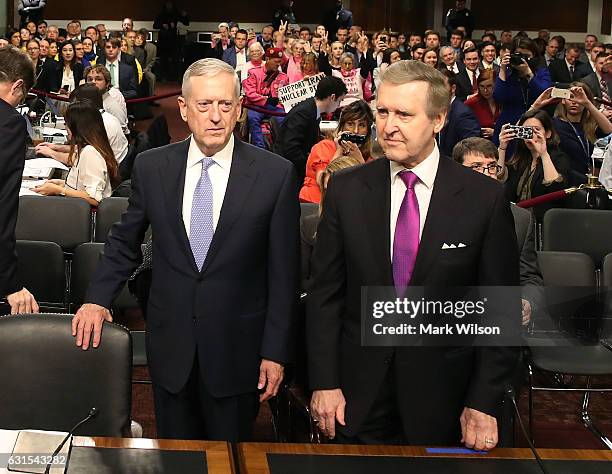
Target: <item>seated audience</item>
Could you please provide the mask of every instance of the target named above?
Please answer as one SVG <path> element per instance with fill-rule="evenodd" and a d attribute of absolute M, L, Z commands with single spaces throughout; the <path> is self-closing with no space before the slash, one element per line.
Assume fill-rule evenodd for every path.
<path fill-rule="evenodd" d="M 118 88 L 111 87 L 111 78 L 110 73 L 106 67 L 100 64 L 97 64 L 85 70 L 86 83 L 93 83 L 102 92 L 103 106 L 104 110 L 114 116 L 118 119 L 124 134 L 129 134 L 127 110 L 125 99 Z"/>
<path fill-rule="evenodd" d="M 278 89 L 288 84 L 288 76 L 279 69 L 283 56 L 283 51 L 279 48 L 271 48 L 266 51 L 266 60 L 263 67 L 251 68 L 247 77 L 243 82 L 243 87 L 247 104 L 251 104 L 264 109 L 283 112 L 282 104 L 279 103 L 278 93 Z M 261 148 L 266 148 L 261 128 L 261 124 L 262 120 L 271 116 L 263 112 L 248 109 L 247 117 L 251 137 L 251 143 Z"/>
<path fill-rule="evenodd" d="M 511 203 L 511 209 L 513 216 L 520 258 L 520 283 L 522 287 L 528 287 L 523 291 L 522 310 L 522 325 L 527 326 L 531 319 L 533 298 L 536 294 L 531 287 L 539 287 L 543 285 L 543 279 L 538 265 L 535 241 L 535 227 L 532 214 L 527 210 Z M 453 159 L 475 171 L 497 180 L 501 168 L 498 164 L 498 151 L 491 141 L 475 137 L 460 141 L 453 149 Z"/>
<path fill-rule="evenodd" d="M 227 48 L 223 53 L 222 60 L 232 66 L 240 76 L 246 65 L 249 60 L 246 47 L 248 34 L 246 30 L 240 28 L 236 33 L 233 44 L 232 46 Z"/>
<path fill-rule="evenodd" d="M 481 131 L 481 136 L 491 140 L 493 135 L 495 124 L 499 117 L 501 112 L 501 107 L 495 101 L 493 94 L 493 89 L 495 77 L 492 69 L 488 69 L 483 71 L 478 77 L 477 81 L 478 93 L 465 101 L 465 105 L 469 107 L 476 117 L 480 125 Z"/>
<path fill-rule="evenodd" d="M 411 59 L 419 61 L 422 61 L 422 58 L 426 49 L 425 45 L 422 43 L 417 43 L 412 47 L 411 52 Z"/>
<path fill-rule="evenodd" d="M 464 51 L 464 65 L 456 75 L 457 85 L 457 93 L 456 95 L 459 100 L 464 101 L 469 97 L 478 93 L 478 85 L 477 81 L 480 74 L 479 63 L 480 65 L 478 49 L 474 48 L 469 48 Z"/>
<path fill-rule="evenodd" d="M 588 65 L 577 60 L 580 54 L 579 48 L 574 45 L 569 45 L 566 50 L 564 59 L 556 59 L 552 61 L 548 67 L 550 73 L 551 81 L 566 84 L 575 81 L 577 81 L 591 73 Z"/>
<path fill-rule="evenodd" d="M 152 97 L 155 93 L 156 77 L 152 70 L 157 60 L 157 47 L 152 43 L 147 41 L 148 31 L 145 29 L 141 29 L 136 34 L 134 40 L 134 50 L 143 51 L 142 56 L 143 57 L 142 61 L 137 58 L 142 66 L 142 73 L 147 82 L 148 88 L 148 95 Z"/>
<path fill-rule="evenodd" d="M 17 30 L 9 30 L 7 33 L 7 38 L 12 46 L 21 49 L 21 42 L 22 44 L 20 32 Z"/>
<path fill-rule="evenodd" d="M 492 69 L 496 76 L 499 72 L 499 66 L 496 62 L 497 56 L 497 51 L 494 42 L 485 42 L 480 45 L 479 48 L 481 58 L 480 69 L 484 70 L 488 69 Z"/>
<path fill-rule="evenodd" d="M 88 68 L 91 64 L 89 60 L 85 59 L 85 52 L 83 44 L 81 40 L 75 39 L 72 42 L 74 47 L 75 53 L 75 57 L 77 62 L 83 65 L 84 68 Z"/>
<path fill-rule="evenodd" d="M 518 39 L 512 46 L 512 52 L 505 52 L 501 58 L 500 70 L 495 83 L 493 93 L 495 101 L 503 108 L 496 125 L 493 140 L 497 144 L 501 125 L 507 123 L 515 123 L 543 91 L 551 85 L 550 75 L 547 68 L 538 66 L 538 53 L 534 43 L 528 39 Z M 520 61 L 510 61 L 511 53 L 519 53 L 521 57 Z"/>
<path fill-rule="evenodd" d="M 35 39 L 33 39 L 27 42 L 27 52 L 34 66 L 37 80 L 41 73 L 46 58 L 41 56 L 41 53 L 39 41 Z"/>
<path fill-rule="evenodd" d="M 83 61 L 84 67 L 88 67 L 96 63 L 97 57 L 95 50 L 95 41 L 88 37 L 84 37 L 82 41 L 83 51 Z M 87 64 L 87 66 L 84 65 Z"/>
<path fill-rule="evenodd" d="M 550 67 L 551 64 L 558 59 L 558 54 L 560 50 L 560 45 L 559 41 L 557 37 L 554 37 L 549 40 L 545 49 L 544 58 L 547 67 Z"/>
<path fill-rule="evenodd" d="M 129 143 L 122 130 L 119 120 L 113 115 L 103 109 L 102 92 L 97 88 L 95 84 L 90 83 L 81 85 L 70 94 L 70 102 L 75 102 L 88 101 L 99 110 L 102 116 L 105 131 L 114 156 L 118 165 L 121 165 L 128 152 Z M 70 163 L 70 147 L 67 145 L 54 144 L 47 142 L 43 142 L 36 147 L 37 153 L 53 158 L 61 162 L 66 163 Z"/>
<path fill-rule="evenodd" d="M 291 109 L 280 127 L 279 133 L 274 146 L 274 152 L 284 157 L 294 164 L 300 181 L 304 179 L 307 156 L 320 137 L 319 126 L 322 114 L 333 114 L 339 106 L 347 91 L 345 84 L 340 78 L 326 76 L 318 83 L 315 98 L 310 98 L 298 104 Z"/>
<path fill-rule="evenodd" d="M 450 46 L 442 46 L 439 50 L 439 56 L 441 60 L 440 68 L 445 68 L 454 73 L 458 74 L 464 69 L 464 65 L 459 59 L 454 49 Z"/>
<path fill-rule="evenodd" d="M 440 71 L 445 76 L 447 86 L 451 94 L 451 104 L 447 113 L 445 125 L 438 135 L 438 144 L 441 155 L 448 157 L 452 156 L 452 151 L 455 145 L 460 141 L 469 137 L 479 137 L 481 133 L 480 126 L 475 116 L 470 109 L 462 102 L 455 97 L 456 91 L 456 74 L 446 69 Z"/>
<path fill-rule="evenodd" d="M 441 44 L 440 38 L 440 34 L 438 32 L 431 30 L 429 30 L 425 32 L 425 44 L 428 49 L 433 49 L 438 50 Z"/>
<path fill-rule="evenodd" d="M 438 53 L 436 49 L 429 48 L 424 51 L 420 61 L 436 69 L 439 67 L 439 62 Z"/>
<path fill-rule="evenodd" d="M 39 78 L 38 87 L 42 90 L 48 92 L 57 92 L 66 96 L 76 88 L 84 78 L 84 69 L 82 64 L 77 62 L 74 47 L 72 42 L 68 41 L 61 44 L 59 48 L 60 61 L 49 60 L 44 63 L 43 70 Z"/>
<path fill-rule="evenodd" d="M 251 68 L 257 67 L 261 67 L 263 64 L 264 49 L 260 42 L 254 42 L 249 45 L 248 49 L 249 61 L 245 65 L 243 69 L 243 80 L 248 77 L 248 73 Z"/>
<path fill-rule="evenodd" d="M 402 59 L 400 53 L 397 49 L 389 48 L 383 52 L 382 61 L 379 67 L 376 67 L 372 72 L 375 88 L 378 88 L 380 80 L 379 79 L 380 74 L 390 65 Z"/>
<path fill-rule="evenodd" d="M 566 188 L 568 184 L 568 177 L 570 170 L 570 161 L 566 154 L 559 150 L 559 138 L 553 126 L 552 120 L 546 112 L 541 110 L 527 111 L 519 120 L 517 124 L 533 128 L 533 139 L 519 139 L 513 156 L 506 163 L 505 156 L 508 143 L 515 138 L 514 132 L 505 125 L 500 133 L 499 156 L 499 163 L 502 168 L 501 178 L 505 183 L 506 195 L 509 201 L 516 203 Z M 550 208 L 562 206 L 562 201 L 552 201 L 532 208 L 537 221 L 541 222 L 544 212 Z"/>
<path fill-rule="evenodd" d="M 340 71 L 341 68 L 340 59 L 344 53 L 344 47 L 342 43 L 336 41 L 331 44 L 330 49 L 330 53 L 325 52 L 322 50 L 318 57 L 319 70 L 327 75 L 332 75 L 332 71 Z"/>
<path fill-rule="evenodd" d="M 71 103 L 67 109 L 65 117 L 67 129 L 70 133 L 70 148 L 68 162 L 70 169 L 66 180 L 50 180 L 32 189 L 42 195 L 59 195 L 84 199 L 92 206 L 97 206 L 101 200 L 111 196 L 112 190 L 112 185 L 116 183 L 118 174 L 118 167 L 108 140 L 101 115 L 98 109 L 88 101 Z"/>
<path fill-rule="evenodd" d="M 609 62 L 609 56 L 604 53 L 599 53 L 594 64 L 595 68 L 595 71 L 582 79 L 582 81 L 589 86 L 594 95 L 610 103 L 612 102 L 612 78 L 606 77 L 606 73 L 610 74 L 612 71 L 612 65 L 605 63 Z M 603 104 L 601 104 L 600 109 L 605 116 L 610 120 L 612 120 L 612 106 Z"/>
<path fill-rule="evenodd" d="M 305 202 L 320 203 L 321 196 L 317 180 L 319 175 L 333 159 L 343 156 L 351 156 L 361 163 L 371 160 L 372 128 L 374 118 L 371 110 L 365 101 L 357 101 L 342 109 L 335 138 L 319 141 L 311 150 L 307 160 L 304 182 L 299 195 L 300 201 Z M 349 141 L 341 140 L 342 132 L 348 132 L 366 136 L 365 142 L 359 146 Z"/>
<path fill-rule="evenodd" d="M 301 65 L 302 57 L 304 53 L 304 42 L 301 40 L 296 40 L 291 43 L 290 52 L 287 61 L 284 66 L 283 69 L 286 73 L 289 79 L 289 83 L 293 83 L 303 79 L 303 74 L 301 69 Z"/>
<path fill-rule="evenodd" d="M 370 71 L 367 69 L 368 63 L 363 59 L 359 67 L 355 68 L 354 57 L 351 53 L 343 53 L 341 57 L 341 67 L 340 71 L 333 70 L 332 75 L 341 79 L 344 83 L 348 91 L 343 100 L 340 106 L 344 107 L 358 100 L 365 100 L 364 91 L 366 79 L 367 79 Z"/>
<path fill-rule="evenodd" d="M 111 78 L 111 86 L 119 88 L 125 99 L 130 99 L 138 96 L 137 87 L 138 87 L 136 63 L 134 57 L 120 51 L 122 41 L 118 38 L 112 38 L 105 41 L 105 56 L 99 58 L 97 64 L 101 64 L 109 70 Z"/>
<path fill-rule="evenodd" d="M 551 98 L 552 88 L 547 88 L 533 104 L 531 108 L 535 110 L 543 109 L 552 104 L 557 104 L 554 112 L 553 125 L 559 136 L 559 149 L 569 157 L 572 170 L 580 176 L 573 174 L 569 177 L 570 184 L 581 184 L 586 181 L 584 177 L 587 173 L 593 174 L 591 155 L 594 149 L 594 144 L 597 139 L 612 133 L 612 124 L 603 113 L 599 111 L 593 102 L 593 94 L 588 86 L 580 82 L 572 82 L 570 86 L 571 97 L 567 99 L 559 99 Z"/>

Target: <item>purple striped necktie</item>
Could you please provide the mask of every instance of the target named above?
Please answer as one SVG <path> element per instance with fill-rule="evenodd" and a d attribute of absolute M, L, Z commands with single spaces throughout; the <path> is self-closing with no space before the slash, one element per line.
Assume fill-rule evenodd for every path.
<path fill-rule="evenodd" d="M 396 222 L 393 247 L 393 258 L 392 265 L 394 282 L 398 296 L 402 295 L 410 282 L 414 268 L 419 245 L 420 215 L 418 201 L 414 188 L 419 178 L 411 171 L 406 170 L 399 173 L 399 176 L 407 187 Z"/>

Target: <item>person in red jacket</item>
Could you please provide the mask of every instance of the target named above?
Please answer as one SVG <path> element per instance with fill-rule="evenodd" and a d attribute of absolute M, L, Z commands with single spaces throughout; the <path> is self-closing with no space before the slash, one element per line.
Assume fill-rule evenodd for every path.
<path fill-rule="evenodd" d="M 247 79 L 244 80 L 243 87 L 246 99 L 246 105 L 253 105 L 265 110 L 284 112 L 283 106 L 279 102 L 278 93 L 278 89 L 288 84 L 289 80 L 287 75 L 281 71 L 279 67 L 283 57 L 283 52 L 282 48 L 268 48 L 265 53 L 266 60 L 263 66 L 253 68 L 249 70 Z M 270 117 L 270 115 L 263 112 L 248 109 L 248 123 L 251 134 L 251 143 L 261 148 L 266 148 L 261 128 L 261 123 L 264 118 Z"/>

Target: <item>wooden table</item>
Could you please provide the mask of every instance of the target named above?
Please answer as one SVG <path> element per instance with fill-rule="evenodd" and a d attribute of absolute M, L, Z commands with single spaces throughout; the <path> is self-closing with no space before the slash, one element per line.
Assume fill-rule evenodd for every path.
<path fill-rule="evenodd" d="M 239 454 L 240 470 L 241 474 L 269 474 L 267 453 L 315 455 L 355 455 L 378 456 L 433 457 L 459 457 L 463 458 L 474 457 L 474 454 L 429 454 L 425 447 L 397 446 L 380 446 L 317 444 L 285 444 L 263 443 L 240 443 L 238 450 Z M 612 451 L 606 450 L 573 450 L 541 449 L 537 451 L 543 459 L 560 459 L 612 461 Z M 481 458 L 514 459 L 534 459 L 530 449 L 516 448 L 498 448 L 486 454 L 478 454 Z"/>
<path fill-rule="evenodd" d="M 74 436 L 72 446 L 83 447 L 116 448 L 128 448 L 162 450 L 197 451 L 205 451 L 209 474 L 234 474 L 235 472 L 231 446 L 228 442 L 214 441 L 176 440 L 160 440 L 140 438 L 124 438 L 94 437 Z"/>

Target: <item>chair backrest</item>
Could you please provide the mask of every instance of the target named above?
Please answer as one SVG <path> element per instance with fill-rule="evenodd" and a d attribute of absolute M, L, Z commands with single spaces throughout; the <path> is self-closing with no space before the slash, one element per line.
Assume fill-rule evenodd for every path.
<path fill-rule="evenodd" d="M 122 215 L 128 207 L 128 198 L 122 197 L 110 197 L 100 201 L 96 214 L 96 220 L 94 240 L 96 242 L 105 242 L 108 235 L 113 225 L 120 221 Z"/>
<path fill-rule="evenodd" d="M 90 241 L 91 231 L 91 207 L 84 199 L 55 196 L 20 196 L 19 201 L 19 211 L 16 229 L 16 239 L 23 240 L 55 242 L 66 252 L 72 252 L 77 245 Z"/>
<path fill-rule="evenodd" d="M 72 261 L 70 303 L 75 306 L 79 306 L 83 303 L 92 277 L 94 273 L 104 247 L 103 243 L 94 242 L 82 244 L 75 249 L 74 255 Z M 120 310 L 139 307 L 137 301 L 129 292 L 126 284 L 113 303 L 113 308 Z"/>
<path fill-rule="evenodd" d="M 608 287 L 612 287 L 612 253 L 609 253 L 604 257 L 602 267 L 601 281 L 603 286 Z"/>
<path fill-rule="evenodd" d="M 51 242 L 30 241 L 18 240 L 16 244 L 16 251 L 18 259 L 17 272 L 19 282 L 32 293 L 40 305 L 50 304 L 63 306 L 66 298 L 66 268 L 63 251 L 57 243 Z"/>
<path fill-rule="evenodd" d="M 594 287 L 596 284 L 596 279 L 595 266 L 591 257 L 585 253 L 554 251 L 542 251 L 537 253 L 538 263 L 543 276 L 544 286 L 579 286 Z"/>
<path fill-rule="evenodd" d="M 0 384 L 0 427 L 7 429 L 38 429 L 67 431 L 87 415 L 92 407 L 97 407 L 99 415 L 77 430 L 76 434 L 94 436 L 120 436 L 130 422 L 132 350 L 130 334 L 127 329 L 112 323 L 105 323 L 101 343 L 98 348 L 85 351 L 75 345 L 75 341 L 71 334 L 72 315 L 44 314 L 26 315 L 0 317 L 0 357 L 5 383 Z"/>
<path fill-rule="evenodd" d="M 590 256 L 597 267 L 601 266 L 604 256 L 612 251 L 612 211 L 606 210 L 574 209 L 559 209 L 549 209 L 544 215 L 542 232 L 543 246 L 543 251 L 550 251 L 581 252 Z"/>

